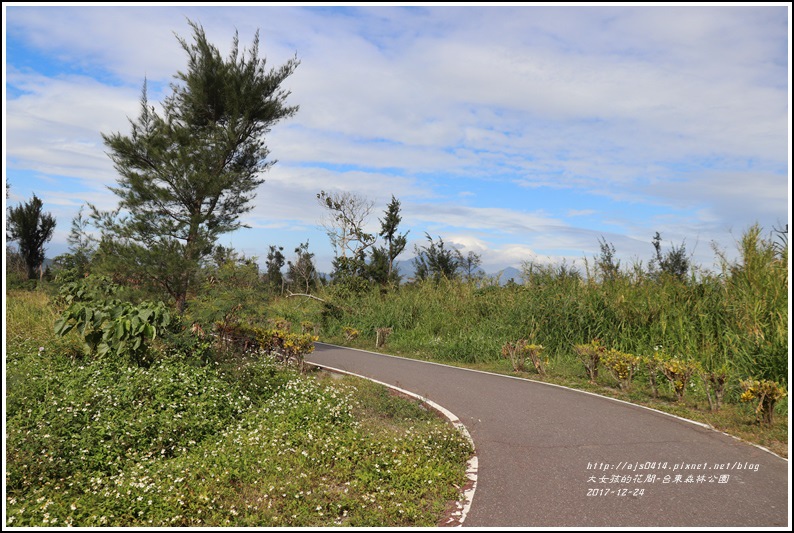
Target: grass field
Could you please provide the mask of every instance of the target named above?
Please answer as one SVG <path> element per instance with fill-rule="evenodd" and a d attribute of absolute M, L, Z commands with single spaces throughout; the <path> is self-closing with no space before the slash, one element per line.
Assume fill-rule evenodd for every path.
<path fill-rule="evenodd" d="M 89 359 L 80 355 L 73 337 L 54 338 L 51 325 L 57 315 L 48 296 L 37 292 L 8 293 L 6 364 L 6 505 L 8 526 L 112 526 L 116 527 L 209 526 L 435 526 L 465 481 L 465 464 L 472 451 L 467 441 L 444 421 L 412 401 L 393 396 L 380 386 L 354 378 L 334 379 L 301 375 L 260 356 L 207 365 L 185 356 L 163 357 L 147 368 L 133 367 L 110 358 Z"/>

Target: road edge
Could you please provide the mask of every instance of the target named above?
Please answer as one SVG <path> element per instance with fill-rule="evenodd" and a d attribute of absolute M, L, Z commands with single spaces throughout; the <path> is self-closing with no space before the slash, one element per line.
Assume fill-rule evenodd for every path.
<path fill-rule="evenodd" d="M 441 405 L 418 394 L 401 388 L 369 377 L 315 362 L 307 361 L 310 365 L 332 372 L 358 377 L 381 385 L 417 400 L 443 415 L 464 437 L 472 445 L 473 455 L 467 462 L 466 471 L 468 482 L 461 490 L 461 499 L 456 502 L 458 510 L 452 512 L 447 520 L 441 525 L 445 527 L 458 527 L 462 526 L 471 507 L 477 485 L 478 471 L 478 458 L 475 443 L 467 428 L 456 415 Z"/>
<path fill-rule="evenodd" d="M 318 341 L 317 344 L 346 349 L 387 357 L 452 368 L 489 375 L 531 382 L 549 386 L 561 388 L 606 399 L 644 409 L 696 425 L 726 436 L 748 445 L 752 446 L 772 455 L 788 463 L 789 459 L 781 456 L 767 448 L 758 444 L 750 442 L 715 428 L 708 424 L 689 419 L 650 407 L 603 395 L 594 392 L 577 389 L 563 385 L 534 380 L 527 378 L 517 376 L 513 376 L 480 370 L 461 367 L 430 361 L 420 359 L 416 359 L 381 353 L 368 350 L 344 346 Z"/>

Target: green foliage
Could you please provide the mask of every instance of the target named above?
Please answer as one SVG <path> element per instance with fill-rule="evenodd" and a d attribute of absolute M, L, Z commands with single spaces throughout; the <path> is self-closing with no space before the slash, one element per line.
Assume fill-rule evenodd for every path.
<path fill-rule="evenodd" d="M 266 260 L 266 266 L 265 281 L 272 293 L 283 294 L 284 284 L 284 278 L 281 270 L 284 266 L 286 260 L 283 254 L 283 247 L 271 245 L 269 248 Z"/>
<path fill-rule="evenodd" d="M 180 83 L 172 85 L 173 93 L 164 100 L 162 117 L 148 102 L 145 85 L 142 96 L 140 116 L 131 122 L 132 134 L 102 134 L 120 179 L 113 191 L 120 197 L 119 210 L 109 213 L 93 212 L 92 217 L 102 231 L 101 256 L 107 268 L 144 283 L 154 283 L 173 298 L 180 313 L 195 282 L 200 261 L 211 253 L 218 236 L 242 227 L 238 217 L 250 210 L 255 191 L 264 180 L 258 176 L 274 163 L 266 161 L 268 151 L 263 138 L 274 124 L 295 114 L 298 108 L 284 105 L 289 92 L 280 87 L 299 64 L 294 58 L 278 68 L 267 71 L 265 59 L 259 57 L 258 33 L 249 50 L 241 52 L 236 34 L 228 58 L 224 59 L 217 48 L 208 42 L 203 27 L 192 22 L 193 42 L 179 40 L 188 57 L 188 69 L 175 75 Z"/>
<path fill-rule="evenodd" d="M 618 381 L 621 389 L 628 390 L 631 386 L 632 381 L 636 371 L 640 363 L 640 358 L 636 356 L 613 349 L 608 349 L 601 357 L 601 363 Z"/>
<path fill-rule="evenodd" d="M 545 368 L 548 363 L 547 358 L 544 362 L 542 355 L 544 349 L 542 345 L 531 344 L 525 339 L 520 339 L 514 343 L 510 342 L 505 343 L 502 348 L 502 356 L 510 361 L 515 372 L 522 372 L 526 370 L 525 363 L 526 358 L 529 357 L 539 375 L 545 375 Z"/>
<path fill-rule="evenodd" d="M 733 376 L 752 376 L 784 382 L 788 376 L 788 318 L 787 265 L 765 240 L 750 238 L 755 245 L 746 246 L 737 263 L 726 262 L 722 275 L 700 272 L 683 282 L 674 276 L 653 277 L 641 272 L 625 273 L 606 283 L 584 278 L 574 267 L 527 264 L 523 285 L 488 286 L 451 280 L 403 285 L 383 295 L 377 288 L 353 295 L 327 290 L 317 295 L 333 304 L 323 321 L 324 331 L 332 335 L 345 324 L 366 333 L 387 324 L 395 329 L 389 346 L 396 351 L 422 353 L 435 359 L 473 363 L 499 360 L 504 340 L 521 338 L 534 329 L 543 336 L 544 355 L 554 362 L 565 362 L 565 367 L 574 368 L 578 359 L 571 347 L 598 337 L 604 344 L 626 353 L 647 354 L 660 344 L 674 353 L 690 354 L 709 370 L 727 363 Z"/>
<path fill-rule="evenodd" d="M 391 283 L 397 285 L 400 281 L 400 276 L 394 268 L 394 261 L 403 251 L 407 243 L 407 232 L 403 234 L 398 234 L 398 227 L 402 219 L 400 212 L 400 202 L 392 195 L 391 200 L 381 221 L 381 230 L 379 234 L 386 242 L 386 247 L 373 248 L 369 268 L 369 276 L 377 283 L 384 285 Z"/>
<path fill-rule="evenodd" d="M 56 280 L 62 283 L 77 281 L 89 274 L 91 261 L 96 252 L 96 241 L 88 234 L 89 220 L 83 217 L 83 206 L 72 221 L 70 233 L 67 239 L 70 251 L 55 258 L 53 262 Z"/>
<path fill-rule="evenodd" d="M 386 249 L 382 247 L 374 247 L 371 252 L 370 257 L 370 261 L 367 267 L 367 276 L 374 282 L 384 286 L 390 283 L 396 284 L 399 283 L 399 274 L 394 270 L 390 271 L 390 264 Z"/>
<path fill-rule="evenodd" d="M 221 264 L 207 265 L 201 272 L 201 284 L 197 295 L 190 302 L 186 309 L 185 315 L 191 323 L 197 323 L 207 331 L 216 322 L 232 323 L 241 321 L 249 323 L 255 323 L 263 320 L 264 314 L 262 308 L 263 294 L 266 284 L 260 277 L 256 259 L 241 256 L 227 259 L 220 258 Z"/>
<path fill-rule="evenodd" d="M 8 353 L 12 353 L 11 347 L 23 342 L 27 339 L 36 339 L 36 349 L 55 340 L 60 341 L 65 341 L 65 339 L 56 339 L 52 330 L 52 325 L 59 316 L 58 306 L 53 304 L 51 299 L 45 291 L 26 291 L 10 290 L 6 292 L 5 305 L 5 319 L 6 349 Z M 60 349 L 71 344 L 67 342 L 58 342 Z"/>
<path fill-rule="evenodd" d="M 657 231 L 652 241 L 656 255 L 652 263 L 652 273 L 656 274 L 656 268 L 659 275 L 667 275 L 675 277 L 680 281 L 686 281 L 686 277 L 689 271 L 690 264 L 689 259 L 686 255 L 685 242 L 678 247 L 674 246 L 663 255 L 661 248 L 661 235 Z"/>
<path fill-rule="evenodd" d="M 602 358 L 606 352 L 606 348 L 600 339 L 595 338 L 588 344 L 578 344 L 574 346 L 574 351 L 584 365 L 591 383 L 595 383 L 597 379 L 599 366 Z"/>
<path fill-rule="evenodd" d="M 287 261 L 288 267 L 288 277 L 291 290 L 296 291 L 302 291 L 307 294 L 317 287 L 318 283 L 318 275 L 313 259 L 314 253 L 309 252 L 309 240 L 300 244 L 295 250 L 295 261 Z"/>
<path fill-rule="evenodd" d="M 372 272 L 363 255 L 359 255 L 354 257 L 335 257 L 332 261 L 333 270 L 332 275 L 333 284 L 338 287 L 343 291 L 354 294 L 358 294 L 364 292 L 369 289 L 370 283 L 368 278 Z"/>
<path fill-rule="evenodd" d="M 690 359 L 681 359 L 676 357 L 670 358 L 663 357 L 660 363 L 660 370 L 668 380 L 672 386 L 679 402 L 683 401 L 684 395 L 692 377 L 702 368 L 698 362 Z"/>
<path fill-rule="evenodd" d="M 620 277 L 620 261 L 615 258 L 616 250 L 614 244 L 607 241 L 604 237 L 599 237 L 600 254 L 595 260 L 596 277 L 606 283 L 614 281 Z"/>
<path fill-rule="evenodd" d="M 301 376 L 264 356 L 202 364 L 196 357 L 168 345 L 160 347 L 170 355 L 145 368 L 126 365 L 111 357 L 77 363 L 62 350 L 51 329 L 55 315 L 45 293 L 12 293 L 7 313 L 9 338 L 6 357 L 6 525 L 17 527 L 103 526 L 126 527 L 205 526 L 217 527 L 274 526 L 434 526 L 465 480 L 464 464 L 472 448 L 455 430 L 413 402 L 394 397 L 371 382 L 324 380 Z"/>
<path fill-rule="evenodd" d="M 540 263 L 535 261 L 522 261 L 521 276 L 525 286 L 533 287 L 554 286 L 566 286 L 570 285 L 574 288 L 582 283 L 582 276 L 574 267 L 569 265 L 564 261 L 558 265 Z"/>
<path fill-rule="evenodd" d="M 63 336 L 74 330 L 80 335 L 85 355 L 101 357 L 112 356 L 139 366 L 148 366 L 152 362 L 147 341 L 153 340 L 167 328 L 171 322 L 170 312 L 162 302 L 143 302 L 137 305 L 114 298 L 119 288 L 103 278 L 94 278 L 67 284 L 62 287 L 60 297 L 68 306 L 54 323 L 54 333 L 59 336 Z"/>
<path fill-rule="evenodd" d="M 146 302 L 136 305 L 116 300 L 111 300 L 98 305 L 84 302 L 76 302 L 69 306 L 55 323 L 55 333 L 63 336 L 73 330 L 77 331 L 83 339 L 83 345 L 86 355 L 96 355 L 101 358 L 110 355 L 126 360 L 135 365 L 148 366 L 152 361 L 149 356 L 147 342 L 156 338 L 158 334 L 168 326 L 171 320 L 170 313 L 162 302 Z"/>
<path fill-rule="evenodd" d="M 746 402 L 758 401 L 755 411 L 758 420 L 769 425 L 773 423 L 774 408 L 777 401 L 785 397 L 787 394 L 785 387 L 776 382 L 769 380 L 746 379 L 739 382 L 744 391 L 741 397 L 741 401 Z"/>
<path fill-rule="evenodd" d="M 222 379 L 210 368 L 193 366 L 180 359 L 171 358 L 160 361 L 148 369 L 115 364 L 113 360 L 96 360 L 83 365 L 59 364 L 43 373 L 33 361 L 23 359 L 12 365 L 11 374 L 17 376 L 21 372 L 35 372 L 35 382 L 15 379 L 8 393 L 12 400 L 8 412 L 9 444 L 13 443 L 14 451 L 9 458 L 8 490 L 34 491 L 65 477 L 80 477 L 95 474 L 113 474 L 135 465 L 176 456 L 211 437 L 248 408 L 251 401 L 249 397 Z"/>
<path fill-rule="evenodd" d="M 58 304 L 68 306 L 78 302 L 89 303 L 89 302 L 100 303 L 119 297 L 124 291 L 122 287 L 116 284 L 110 279 L 104 276 L 99 276 L 93 275 L 88 277 L 65 283 L 60 286 L 57 301 Z"/>
<path fill-rule="evenodd" d="M 34 194 L 32 199 L 24 204 L 10 208 L 7 221 L 8 229 L 7 239 L 18 243 L 19 254 L 25 266 L 28 279 L 36 279 L 44 274 L 40 270 L 44 261 L 45 255 L 44 245 L 51 239 L 56 223 L 54 217 L 49 213 L 42 213 L 43 202 Z"/>
<path fill-rule="evenodd" d="M 471 280 L 483 278 L 483 273 L 481 269 L 482 260 L 481 255 L 469 250 L 466 256 L 460 255 L 459 269 L 466 280 Z"/>
<path fill-rule="evenodd" d="M 788 274 L 787 247 L 783 248 L 775 240 L 762 238 L 760 226 L 754 225 L 744 233 L 739 243 L 740 259 L 735 262 L 728 262 L 722 253 L 718 252 L 725 280 L 722 297 L 724 328 L 724 342 L 727 346 L 726 351 L 735 355 L 737 365 L 744 374 L 775 381 L 784 381 L 788 379 L 789 350 L 788 339 L 789 326 L 788 317 Z"/>
<path fill-rule="evenodd" d="M 439 237 L 436 243 L 429 234 L 425 234 L 429 244 L 422 247 L 415 245 L 414 251 L 416 255 L 414 260 L 415 266 L 415 276 L 417 280 L 422 280 L 431 279 L 437 282 L 443 279 L 450 280 L 455 280 L 458 276 L 458 271 L 461 267 L 464 261 L 459 250 L 445 248 L 444 240 Z"/>

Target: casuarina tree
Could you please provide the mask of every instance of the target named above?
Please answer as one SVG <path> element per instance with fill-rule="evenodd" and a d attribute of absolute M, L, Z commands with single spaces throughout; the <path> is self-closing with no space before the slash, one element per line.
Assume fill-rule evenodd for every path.
<path fill-rule="evenodd" d="M 443 279 L 458 279 L 458 271 L 461 267 L 464 260 L 459 250 L 449 248 L 445 248 L 445 244 L 442 238 L 438 236 L 438 241 L 434 241 L 430 235 L 426 233 L 426 237 L 429 243 L 427 246 L 421 247 L 417 245 L 414 246 L 414 252 L 417 256 L 414 258 L 415 274 L 415 279 L 423 281 L 427 279 L 432 279 L 436 281 Z"/>
<path fill-rule="evenodd" d="M 371 260 L 371 276 L 378 282 L 384 284 L 390 282 L 399 283 L 400 275 L 395 271 L 394 264 L 396 257 L 402 253 L 407 243 L 407 232 L 403 234 L 398 234 L 397 229 L 402 219 L 400 212 L 400 202 L 392 195 L 391 200 L 386 209 L 384 219 L 380 220 L 381 228 L 379 235 L 385 240 L 386 246 L 373 249 Z"/>
<path fill-rule="evenodd" d="M 260 176 L 276 161 L 267 159 L 269 153 L 264 137 L 278 121 L 293 116 L 299 108 L 285 104 L 290 93 L 281 86 L 299 64 L 295 57 L 277 68 L 266 69 L 266 59 L 259 57 L 258 32 L 249 50 L 240 50 L 236 33 L 228 57 L 222 57 L 218 49 L 208 41 L 203 28 L 192 21 L 193 42 L 178 39 L 188 58 L 187 70 L 176 73 L 170 96 L 163 101 L 161 113 L 148 103 L 145 82 L 142 95 L 140 116 L 131 123 L 131 134 L 103 134 L 105 145 L 119 175 L 117 186 L 111 188 L 120 199 L 118 210 L 103 214 L 94 209 L 94 218 L 102 233 L 101 253 L 104 259 L 115 272 L 142 283 L 151 283 L 165 290 L 181 312 L 193 287 L 201 260 L 211 253 L 218 236 L 241 228 L 240 216 L 251 210 L 256 188 L 265 180 Z"/>
<path fill-rule="evenodd" d="M 31 200 L 14 208 L 10 208 L 8 218 L 8 240 L 18 242 L 19 253 L 25 264 L 28 278 L 34 280 L 37 276 L 37 272 L 43 264 L 45 256 L 44 244 L 51 239 L 56 223 L 54 217 L 49 213 L 42 213 L 43 203 L 35 194 Z"/>

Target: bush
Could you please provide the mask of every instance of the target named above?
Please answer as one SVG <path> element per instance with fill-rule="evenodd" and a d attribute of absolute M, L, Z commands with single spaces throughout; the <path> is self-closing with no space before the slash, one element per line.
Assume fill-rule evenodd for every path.
<path fill-rule="evenodd" d="M 621 389 L 625 390 L 629 390 L 634 375 L 641 359 L 631 354 L 625 353 L 613 349 L 609 349 L 601 358 L 602 363 L 618 381 Z"/>
<path fill-rule="evenodd" d="M 502 349 L 502 356 L 510 361 L 515 372 L 525 371 L 525 360 L 528 355 L 538 374 L 545 375 L 545 367 L 548 363 L 547 358 L 545 361 L 540 357 L 544 349 L 542 345 L 531 344 L 525 339 L 520 339 L 514 343 L 510 342 L 505 343 Z"/>
<path fill-rule="evenodd" d="M 641 357 L 641 361 L 647 371 L 649 383 L 652 389 L 652 394 L 654 398 L 658 398 L 658 379 L 663 359 L 663 355 L 658 353 L 658 346 L 656 351 L 653 355 Z"/>
<path fill-rule="evenodd" d="M 713 412 L 721 409 L 726 385 L 728 380 L 728 373 L 727 366 L 725 365 L 715 370 L 705 370 L 701 371 L 700 375 L 703 382 L 710 408 Z"/>
<path fill-rule="evenodd" d="M 606 351 L 600 339 L 595 338 L 588 344 L 580 344 L 574 346 L 574 350 L 577 355 L 584 365 L 591 383 L 595 384 L 598 376 L 598 368 L 601 358 Z"/>
<path fill-rule="evenodd" d="M 342 329 L 344 334 L 347 341 L 351 341 L 358 337 L 360 333 L 359 330 L 349 326 L 344 326 Z"/>
<path fill-rule="evenodd" d="M 691 360 L 685 360 L 677 358 L 662 359 L 660 369 L 673 387 L 679 402 L 682 402 L 687 387 L 693 375 L 701 368 L 698 362 Z"/>
<path fill-rule="evenodd" d="M 776 382 L 769 380 L 762 380 L 748 379 L 740 382 L 744 392 L 741 396 L 741 401 L 746 402 L 759 401 L 755 410 L 757 419 L 761 422 L 771 425 L 773 422 L 774 409 L 776 402 L 787 395 L 785 388 Z"/>
<path fill-rule="evenodd" d="M 73 330 L 78 331 L 83 339 L 83 347 L 86 355 L 95 355 L 102 357 L 110 354 L 139 366 L 148 366 L 153 360 L 149 357 L 147 341 L 151 341 L 171 323 L 171 315 L 163 303 L 146 302 L 136 305 L 116 300 L 95 303 L 75 301 L 69 306 L 55 323 L 54 328 L 56 335 L 62 336 Z"/>
<path fill-rule="evenodd" d="M 319 339 L 311 334 L 296 334 L 286 331 L 278 329 L 266 330 L 256 329 L 256 337 L 260 350 L 267 354 L 274 356 L 277 361 L 296 365 L 302 374 L 304 370 L 304 363 L 305 355 L 312 353 L 314 349 L 313 343 Z"/>

